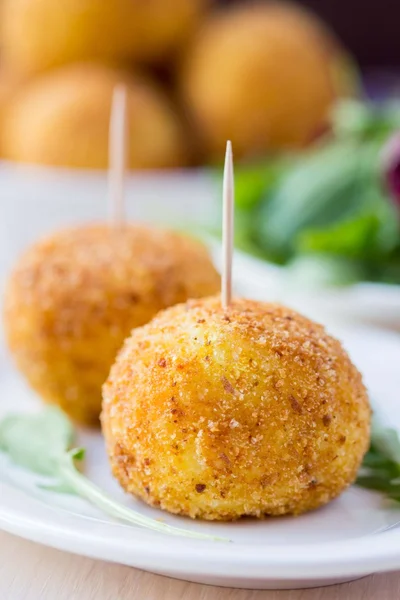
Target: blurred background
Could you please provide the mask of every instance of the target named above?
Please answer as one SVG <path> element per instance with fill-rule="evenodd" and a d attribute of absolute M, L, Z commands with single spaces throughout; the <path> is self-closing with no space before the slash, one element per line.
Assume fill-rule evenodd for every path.
<path fill-rule="evenodd" d="M 345 2 L 332 0 L 303 0 L 301 3 L 313 10 L 329 23 L 363 67 L 395 68 L 400 66 L 400 46 L 396 37 L 396 22 L 400 16 L 400 8 L 396 0 L 383 0 L 379 2 L 374 0 L 366 2 L 362 0 L 349 0 Z"/>
<path fill-rule="evenodd" d="M 107 132 L 112 88 L 118 80 L 127 82 L 130 100 L 130 167 L 135 168 L 170 168 L 220 163 L 226 138 L 232 138 L 236 157 L 249 160 L 280 151 L 307 147 L 330 129 L 332 109 L 340 98 L 395 97 L 400 95 L 400 46 L 397 33 L 399 10 L 394 1 L 375 2 L 320 0 L 301 0 L 297 4 L 272 0 L 116 0 L 112 3 L 96 0 L 0 0 L 0 89 L 1 145 L 3 157 L 15 161 L 72 167 L 103 168 L 107 167 Z"/>
<path fill-rule="evenodd" d="M 323 286 L 347 286 L 359 282 L 396 286 L 400 283 L 400 51 L 398 32 L 400 5 L 393 0 L 370 1 L 304 0 L 296 3 L 276 0 L 112 0 L 0 0 L 0 156 L 3 160 L 3 189 L 6 165 L 41 165 L 49 175 L 55 167 L 72 169 L 60 180 L 59 190 L 68 187 L 77 174 L 106 169 L 108 161 L 108 131 L 112 92 L 118 82 L 126 83 L 128 94 L 130 169 L 147 173 L 152 187 L 165 169 L 174 176 L 172 196 L 187 195 L 187 175 L 180 170 L 200 167 L 218 198 L 220 173 L 226 139 L 233 141 L 236 166 L 236 246 L 266 264 L 281 266 L 292 281 Z M 219 231 L 210 224 L 208 233 L 218 237 Z M 21 177 L 40 190 L 25 172 Z M 192 204 L 197 221 L 201 211 Z"/>

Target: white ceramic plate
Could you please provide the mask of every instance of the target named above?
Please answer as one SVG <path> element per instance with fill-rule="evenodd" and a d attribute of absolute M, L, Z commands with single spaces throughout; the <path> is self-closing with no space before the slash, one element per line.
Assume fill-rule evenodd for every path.
<path fill-rule="evenodd" d="M 87 475 L 127 505 L 133 505 L 144 514 L 162 518 L 171 524 L 226 536 L 234 540 L 232 544 L 212 543 L 173 538 L 114 522 L 79 499 L 38 491 L 28 473 L 13 467 L 0 455 L 0 524 L 4 529 L 30 539 L 76 553 L 121 563 L 184 579 L 222 585 L 258 588 L 287 588 L 312 586 L 347 580 L 373 572 L 400 568 L 400 529 L 395 528 L 400 520 L 400 511 L 385 505 L 379 495 L 352 488 L 338 500 L 322 510 L 297 518 L 270 519 L 262 522 L 246 520 L 233 524 L 198 523 L 161 513 L 125 496 L 110 476 L 100 434 L 80 432 L 81 442 L 88 449 Z M 0 287 L 8 270 L 22 249 L 41 235 L 65 224 L 103 218 L 106 213 L 106 180 L 103 174 L 19 167 L 0 163 Z M 273 267 L 239 254 L 235 261 L 236 288 L 240 293 L 258 298 L 282 299 L 318 319 L 347 314 L 350 318 L 376 321 L 391 325 L 399 316 L 398 287 L 367 288 L 339 290 L 334 298 L 328 290 L 306 295 L 284 288 L 280 271 Z M 127 200 L 129 216 L 143 220 L 156 220 L 171 224 L 193 222 L 204 225 L 210 222 L 216 202 L 214 182 L 202 172 L 134 176 L 128 183 Z M 398 395 L 400 387 L 400 338 L 394 334 L 368 330 L 347 329 L 338 332 L 363 371 L 372 394 L 385 418 L 400 429 L 400 405 Z M 0 414 L 12 410 L 32 410 L 40 403 L 12 367 L 0 342 Z"/>
<path fill-rule="evenodd" d="M 80 441 L 87 449 L 86 474 L 116 498 L 144 514 L 163 519 L 170 524 L 230 538 L 234 543 L 210 542 L 171 537 L 115 522 L 99 512 L 84 501 L 67 495 L 60 495 L 35 488 L 32 477 L 0 455 L 1 486 L 0 491 L 0 526 L 8 531 L 38 542 L 86 556 L 117 562 L 162 574 L 198 582 L 245 588 L 290 588 L 315 586 L 353 579 L 374 572 L 400 569 L 400 507 L 389 506 L 380 495 L 353 487 L 327 507 L 300 517 L 272 518 L 263 521 L 244 520 L 231 524 L 196 522 L 163 513 L 123 494 L 110 474 L 100 433 L 80 431 Z M 396 334 L 370 329 L 341 329 L 333 327 L 333 332 L 343 339 L 354 360 L 364 374 L 370 393 L 382 417 L 400 430 L 400 405 L 398 391 L 400 387 L 400 337 Z M 31 410 L 40 403 L 12 367 L 4 349 L 0 353 L 0 412 Z"/>

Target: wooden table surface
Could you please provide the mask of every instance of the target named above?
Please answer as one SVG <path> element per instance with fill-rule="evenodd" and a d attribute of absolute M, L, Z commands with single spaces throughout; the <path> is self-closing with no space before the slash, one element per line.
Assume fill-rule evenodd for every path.
<path fill-rule="evenodd" d="M 35 544 L 0 531 L 0 600 L 163 600 L 396 600 L 400 598 L 400 573 L 371 576 L 352 583 L 309 590 L 285 591 L 254 591 L 212 587 L 184 582 L 150 574 L 132 568 L 91 560 Z"/>

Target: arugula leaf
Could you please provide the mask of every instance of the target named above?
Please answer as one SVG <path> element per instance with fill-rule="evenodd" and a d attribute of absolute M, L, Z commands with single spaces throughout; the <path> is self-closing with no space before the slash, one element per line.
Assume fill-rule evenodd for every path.
<path fill-rule="evenodd" d="M 70 449 L 74 436 L 74 431 L 70 422 L 63 412 L 55 407 L 48 407 L 37 414 L 18 414 L 6 416 L 0 423 L 0 449 L 17 465 L 38 474 L 49 476 L 53 480 L 48 484 L 38 483 L 39 487 L 48 491 L 73 493 L 87 500 L 104 512 L 117 519 L 163 533 L 197 539 L 203 539 L 219 541 L 230 541 L 225 539 L 177 528 L 147 517 L 120 504 L 89 480 L 76 469 L 75 462 L 83 460 L 85 453 L 84 448 L 76 448 Z"/>
<path fill-rule="evenodd" d="M 391 283 L 400 283 L 400 220 L 389 194 L 388 187 L 382 172 L 382 149 L 387 138 L 400 128 L 400 101 L 377 105 L 351 100 L 338 103 L 334 111 L 331 134 L 301 153 L 293 154 L 283 153 L 258 163 L 237 167 L 236 174 L 237 231 L 235 242 L 244 251 L 284 266 L 301 255 L 310 255 L 339 257 L 357 264 L 355 269 L 350 265 L 359 280 L 380 281 Z M 332 277 L 325 276 L 333 281 L 346 279 L 348 269 L 337 279 L 339 261 L 333 261 L 335 272 Z"/>
<path fill-rule="evenodd" d="M 377 265 L 379 268 L 375 274 L 375 278 L 378 280 L 389 283 L 396 284 L 400 283 L 400 235 L 398 245 L 394 251 L 390 255 L 386 261 L 382 264 Z"/>
<path fill-rule="evenodd" d="M 349 218 L 360 212 L 365 204 L 364 190 L 366 177 L 370 177 L 377 159 L 379 149 L 377 145 L 366 144 L 361 150 L 355 143 L 330 144 L 317 151 L 309 153 L 281 179 L 268 202 L 261 207 L 257 224 L 258 228 L 258 241 L 261 247 L 290 259 L 296 252 L 296 243 L 300 233 L 311 229 L 322 229 Z"/>
<path fill-rule="evenodd" d="M 374 453 L 379 455 L 396 465 L 400 472 L 400 440 L 398 432 L 391 428 L 386 428 L 382 426 L 376 418 L 375 418 L 372 425 L 371 442 L 371 448 Z"/>
<path fill-rule="evenodd" d="M 399 434 L 393 429 L 383 427 L 375 417 L 372 424 L 371 441 L 370 448 L 364 459 L 357 483 L 361 487 L 382 492 L 386 494 L 390 499 L 400 502 L 400 441 Z"/>
<path fill-rule="evenodd" d="M 321 253 L 327 253 L 355 258 L 363 257 L 369 250 L 371 241 L 376 237 L 379 227 L 379 221 L 376 215 L 367 213 L 348 220 L 330 225 L 325 228 L 305 230 L 299 234 L 298 239 L 297 246 L 300 252 L 308 253 L 312 252 Z"/>
<path fill-rule="evenodd" d="M 39 474 L 49 476 L 57 476 L 59 460 L 72 444 L 74 435 L 72 425 L 60 410 L 54 407 L 49 407 L 39 414 L 11 415 L 6 416 L 0 423 L 0 450 L 8 454 L 14 463 Z"/>
<path fill-rule="evenodd" d="M 287 157 L 284 159 L 271 158 L 265 161 L 250 164 L 242 166 L 235 172 L 235 202 L 237 207 L 246 210 L 252 209 L 256 205 L 273 189 L 279 179 L 280 175 L 285 172 L 289 164 L 292 164 L 292 158 Z"/>
<path fill-rule="evenodd" d="M 355 213 L 321 228 L 311 228 L 301 231 L 297 237 L 296 249 L 301 252 L 308 252 L 329 253 L 333 255 L 340 255 L 347 258 L 374 261 L 387 258 L 396 247 L 400 232 L 395 209 L 387 200 L 378 186 L 370 183 L 364 187 L 360 185 L 359 193 L 363 198 L 358 209 Z"/>
<path fill-rule="evenodd" d="M 379 105 L 355 100 L 341 100 L 335 107 L 332 113 L 332 124 L 334 132 L 338 137 L 346 138 L 369 139 L 383 139 L 392 132 L 400 129 L 400 104 L 393 100 Z"/>

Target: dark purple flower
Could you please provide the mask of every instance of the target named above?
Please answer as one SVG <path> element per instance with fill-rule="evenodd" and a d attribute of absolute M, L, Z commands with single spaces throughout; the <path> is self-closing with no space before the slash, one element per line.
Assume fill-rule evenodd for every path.
<path fill-rule="evenodd" d="M 392 136 L 384 147 L 382 158 L 383 173 L 386 184 L 391 196 L 395 203 L 400 208 L 400 132 L 398 132 Z"/>

